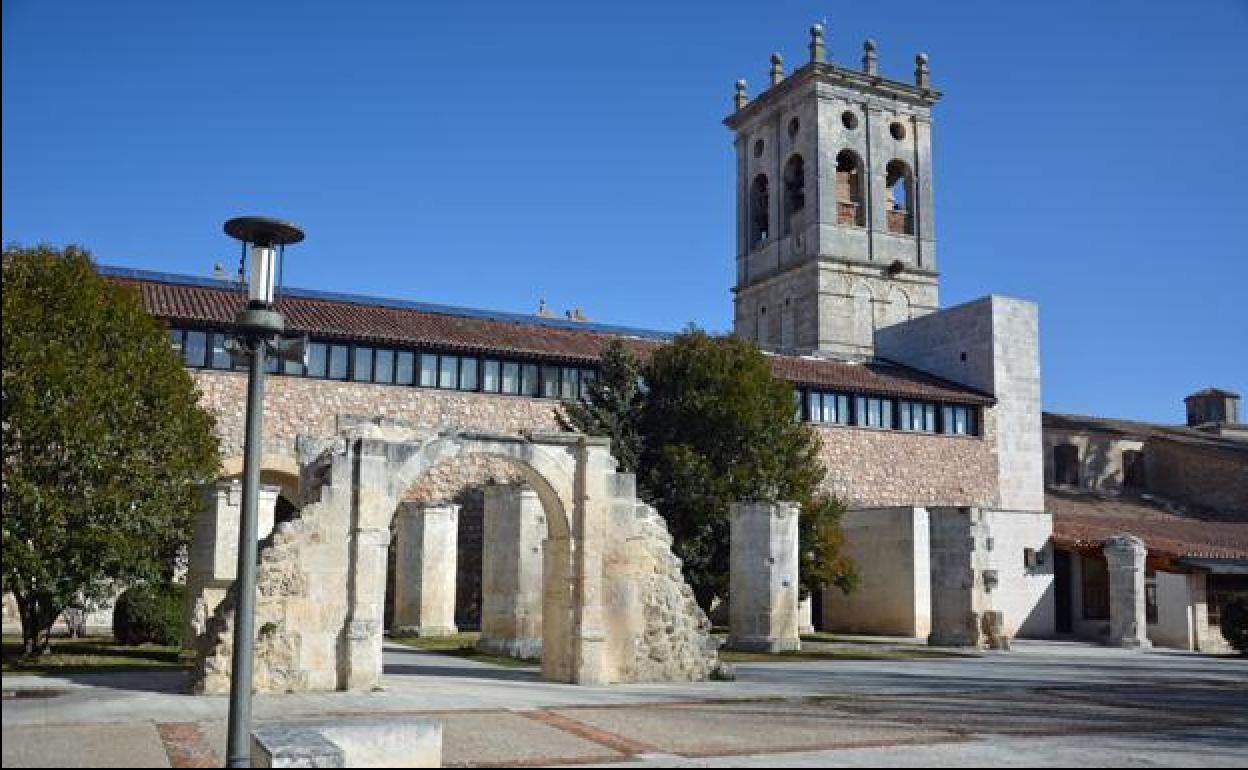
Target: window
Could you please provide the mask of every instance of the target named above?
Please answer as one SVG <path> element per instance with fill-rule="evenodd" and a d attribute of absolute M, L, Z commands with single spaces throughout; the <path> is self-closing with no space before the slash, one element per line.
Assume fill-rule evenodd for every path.
<path fill-rule="evenodd" d="M 751 186 L 749 198 L 749 245 L 751 249 L 757 248 L 767 241 L 769 234 L 769 187 L 766 175 L 759 174 L 754 180 Z"/>
<path fill-rule="evenodd" d="M 896 234 L 913 235 L 913 199 L 914 189 L 912 172 L 907 164 L 900 160 L 892 160 L 886 167 L 887 208 L 886 215 L 888 231 Z"/>
<path fill-rule="evenodd" d="M 482 371 L 482 389 L 486 392 L 499 392 L 500 386 L 500 365 L 499 361 L 487 360 L 483 362 Z"/>
<path fill-rule="evenodd" d="M 208 336 L 205 332 L 192 330 L 186 332 L 183 350 L 184 358 L 187 366 L 194 367 L 205 367 L 208 347 Z"/>
<path fill-rule="evenodd" d="M 460 389 L 468 391 L 476 391 L 478 386 L 478 360 L 474 358 L 469 358 L 465 357 L 460 359 Z"/>
<path fill-rule="evenodd" d="M 369 382 L 372 378 L 373 349 L 368 347 L 357 346 L 354 351 L 352 371 L 352 380 L 362 382 Z"/>
<path fill-rule="evenodd" d="M 329 367 L 328 378 L 338 380 L 346 380 L 348 371 L 349 347 L 345 345 L 334 345 L 330 348 L 329 357 Z"/>
<path fill-rule="evenodd" d="M 1082 556 L 1082 579 L 1083 617 L 1087 620 L 1109 620 L 1109 580 L 1107 563 L 1103 557 Z"/>
<path fill-rule="evenodd" d="M 380 383 L 392 383 L 394 380 L 394 351 L 390 350 L 379 349 L 375 351 L 374 364 L 374 370 L 373 381 Z"/>
<path fill-rule="evenodd" d="M 307 375 L 310 377 L 321 378 L 325 378 L 327 374 L 328 352 L 328 346 L 323 343 L 314 343 L 309 344 L 308 353 Z"/>
<path fill-rule="evenodd" d="M 972 407 L 952 405 L 942 407 L 942 432 L 952 435 L 976 435 L 975 412 Z"/>
<path fill-rule="evenodd" d="M 537 396 L 539 383 L 538 376 L 538 364 L 524 364 L 521 368 L 521 394 L 528 396 Z"/>
<path fill-rule="evenodd" d="M 412 385 L 414 382 L 415 354 L 407 351 L 402 351 L 397 354 L 395 369 L 395 383 L 402 385 Z"/>
<path fill-rule="evenodd" d="M 1248 575 L 1220 574 L 1208 574 L 1207 579 L 1207 595 L 1208 623 L 1210 627 L 1216 628 L 1220 626 L 1222 615 L 1228 603 L 1237 595 L 1248 594 Z"/>
<path fill-rule="evenodd" d="M 815 391 L 810 391 L 807 396 L 807 404 L 808 414 L 810 422 L 849 425 L 851 420 L 850 407 L 850 399 L 848 395 Z"/>
<path fill-rule="evenodd" d="M 542 383 L 542 396 L 548 398 L 559 398 L 559 367 L 553 366 L 543 366 L 541 371 Z"/>
<path fill-rule="evenodd" d="M 851 150 L 845 149 L 840 152 L 837 157 L 836 185 L 838 214 L 838 223 L 845 225 L 863 226 L 865 221 L 865 208 L 863 204 L 862 163 L 857 154 Z"/>
<path fill-rule="evenodd" d="M 856 425 L 870 427 L 891 429 L 893 425 L 892 402 L 887 399 L 859 396 L 857 400 L 857 415 Z"/>
<path fill-rule="evenodd" d="M 1070 443 L 1055 446 L 1053 451 L 1054 475 L 1054 483 L 1058 485 L 1076 486 L 1080 485 L 1079 451 L 1078 447 Z"/>
<path fill-rule="evenodd" d="M 573 368 L 564 368 L 562 372 L 560 398 L 567 400 L 575 400 L 578 396 L 578 370 Z"/>
<path fill-rule="evenodd" d="M 898 427 L 902 430 L 934 433 L 937 429 L 936 420 L 936 405 L 931 403 L 904 401 L 899 401 L 898 406 Z"/>
<path fill-rule="evenodd" d="M 792 231 L 794 220 L 799 213 L 804 210 L 805 200 L 805 183 L 804 162 L 801 156 L 794 154 L 787 162 L 783 173 L 784 191 L 784 235 L 789 235 Z"/>
<path fill-rule="evenodd" d="M 227 336 L 223 333 L 218 332 L 211 335 L 211 359 L 210 364 L 213 369 L 228 370 L 234 368 L 232 359 L 226 346 Z M 269 365 L 271 371 L 271 363 L 277 360 L 275 356 L 270 356 L 266 364 Z"/>
<path fill-rule="evenodd" d="M 502 367 L 501 392 L 507 394 L 516 394 L 520 393 L 520 365 L 515 362 L 503 362 Z"/>
<path fill-rule="evenodd" d="M 1124 450 L 1122 454 L 1123 474 L 1123 487 L 1138 489 L 1145 487 L 1145 469 L 1143 453 L 1139 450 Z"/>
<path fill-rule="evenodd" d="M 588 401 L 590 397 L 590 389 L 592 385 L 596 380 L 596 372 L 591 369 L 582 369 L 580 372 L 580 391 L 579 395 L 580 399 Z"/>
<path fill-rule="evenodd" d="M 437 383 L 438 372 L 437 368 L 438 364 L 436 355 L 430 354 L 422 354 L 420 357 L 420 362 L 419 385 L 425 387 L 435 387 Z"/>
<path fill-rule="evenodd" d="M 440 361 L 437 387 L 445 389 L 454 389 L 458 387 L 458 375 L 459 361 L 458 357 L 452 356 L 441 356 Z"/>
<path fill-rule="evenodd" d="M 282 370 L 283 374 L 291 376 L 300 376 L 304 374 L 304 363 L 300 360 L 288 360 L 283 361 Z"/>
<path fill-rule="evenodd" d="M 170 344 L 177 355 L 182 356 L 183 354 L 183 339 L 184 331 L 177 329 L 169 329 Z"/>

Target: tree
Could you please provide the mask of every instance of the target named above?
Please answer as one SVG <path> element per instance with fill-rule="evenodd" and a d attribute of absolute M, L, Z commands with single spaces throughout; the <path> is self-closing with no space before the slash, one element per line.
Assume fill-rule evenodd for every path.
<path fill-rule="evenodd" d="M 640 363 L 620 341 L 616 340 L 609 344 L 602 357 L 598 378 L 589 386 L 586 400 L 565 402 L 557 416 L 562 428 L 598 436 L 611 437 L 612 452 L 623 472 L 637 472 L 641 441 L 637 419 L 643 398 Z"/>
<path fill-rule="evenodd" d="M 848 590 L 854 582 L 852 567 L 843 556 L 840 517 L 844 507 L 819 491 L 824 475 L 817 432 L 794 417 L 795 397 L 792 385 L 774 376 L 764 355 L 752 343 L 733 337 L 713 337 L 693 328 L 657 350 L 643 370 L 646 392 L 638 420 L 643 443 L 640 461 L 640 488 L 667 521 L 688 579 L 701 606 L 708 607 L 713 596 L 727 596 L 730 552 L 730 504 L 740 501 L 795 501 L 801 504 L 800 547 L 804 592 L 827 582 Z"/>
<path fill-rule="evenodd" d="M 196 386 L 170 345 L 166 331 L 145 312 L 134 289 L 99 278 L 87 252 L 73 246 L 61 251 L 44 246 L 29 248 L 8 246 L 3 254 L 3 588 L 14 593 L 21 616 L 25 654 L 36 655 L 46 648 L 50 628 L 63 609 L 100 596 L 118 582 L 168 579 L 180 549 L 189 542 L 193 514 L 198 505 L 197 485 L 216 473 L 218 459 L 213 417 L 199 406 Z"/>

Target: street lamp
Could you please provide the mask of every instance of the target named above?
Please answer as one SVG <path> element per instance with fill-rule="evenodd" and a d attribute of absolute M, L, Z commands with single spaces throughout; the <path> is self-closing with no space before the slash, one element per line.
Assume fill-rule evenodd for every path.
<path fill-rule="evenodd" d="M 304 233 L 292 224 L 264 217 L 239 217 L 227 221 L 224 226 L 225 233 L 241 242 L 243 251 L 240 278 L 246 276 L 247 304 L 236 316 L 232 353 L 248 361 L 249 368 L 241 514 L 235 589 L 237 596 L 232 663 L 228 728 L 227 767 L 249 767 L 257 547 L 257 501 L 261 461 L 264 388 L 266 360 L 270 354 L 284 360 L 301 360 L 306 354 L 306 339 L 283 339 L 284 317 L 274 308 L 275 292 L 279 287 L 285 245 L 303 241 Z"/>

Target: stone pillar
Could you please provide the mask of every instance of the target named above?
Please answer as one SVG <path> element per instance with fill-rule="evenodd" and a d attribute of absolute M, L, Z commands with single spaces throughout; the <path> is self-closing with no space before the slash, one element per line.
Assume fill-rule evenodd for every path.
<path fill-rule="evenodd" d="M 400 504 L 397 515 L 395 596 L 393 626 L 396 631 L 426 637 L 455 635 L 458 631 L 454 621 L 457 563 L 458 505 L 450 504 L 429 505 L 405 502 Z"/>
<path fill-rule="evenodd" d="M 775 503 L 735 503 L 731 505 L 730 608 L 730 631 L 728 646 L 735 649 L 774 652 L 800 649 L 798 613 L 798 517 L 801 509 L 797 503 L 779 502 Z"/>
<path fill-rule="evenodd" d="M 240 526 L 242 485 L 237 478 L 206 485 L 203 491 L 203 504 L 195 518 L 186 574 L 186 604 L 184 638 L 187 646 L 196 647 L 195 641 L 206 631 L 207 625 L 235 578 L 237 570 L 238 536 Z M 258 537 L 262 540 L 268 537 L 273 531 L 276 501 L 281 489 L 277 486 L 261 485 L 257 501 Z"/>
<path fill-rule="evenodd" d="M 988 593 L 992 570 L 987 569 L 987 552 L 991 534 L 986 512 L 975 508 L 930 508 L 929 512 L 930 530 L 930 576 L 931 630 L 928 640 L 930 645 L 979 647 L 982 643 L 984 613 L 990 609 Z"/>
<path fill-rule="evenodd" d="M 1147 627 L 1145 583 L 1147 548 L 1141 539 L 1126 534 L 1120 534 L 1106 539 L 1103 550 L 1108 566 L 1109 578 L 1110 626 L 1109 645 L 1130 648 L 1148 648 L 1152 646 L 1147 636 Z"/>
<path fill-rule="evenodd" d="M 525 484 L 489 485 L 485 488 L 483 536 L 481 636 L 478 647 L 490 653 L 525 658 L 540 657 L 542 649 L 542 545 L 547 529 L 543 507 L 535 491 Z"/>
<path fill-rule="evenodd" d="M 813 597 L 807 596 L 806 598 L 799 601 L 798 610 L 798 628 L 800 634 L 807 634 L 815 632 L 813 621 Z"/>

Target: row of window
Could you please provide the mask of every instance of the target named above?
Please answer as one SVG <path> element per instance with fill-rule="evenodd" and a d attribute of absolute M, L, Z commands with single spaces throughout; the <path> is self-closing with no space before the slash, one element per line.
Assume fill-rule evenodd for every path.
<path fill-rule="evenodd" d="M 798 418 L 814 423 L 847 425 L 918 432 L 957 435 L 978 435 L 978 410 L 971 406 L 847 394 L 843 393 L 809 390 L 798 394 Z"/>
<path fill-rule="evenodd" d="M 591 369 L 510 360 L 443 354 L 342 343 L 311 342 L 308 349 L 307 364 L 269 358 L 268 372 L 322 379 L 412 386 L 572 400 L 585 397 L 597 373 Z M 236 369 L 226 345 L 227 332 L 184 329 L 170 329 L 171 342 L 189 368 Z"/>
<path fill-rule="evenodd" d="M 435 353 L 352 344 L 315 341 L 309 344 L 306 368 L 302 362 L 280 361 L 272 356 L 268 361 L 269 373 L 333 380 L 374 383 L 571 400 L 585 399 L 597 373 L 592 369 L 511 360 Z M 978 435 L 978 410 L 974 407 L 810 390 L 797 390 L 797 418 L 811 422 L 956 435 Z M 170 329 L 171 342 L 189 368 L 237 369 L 227 346 L 228 332 L 191 329 Z"/>

